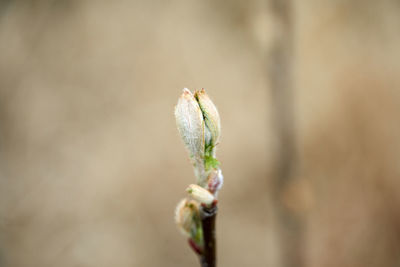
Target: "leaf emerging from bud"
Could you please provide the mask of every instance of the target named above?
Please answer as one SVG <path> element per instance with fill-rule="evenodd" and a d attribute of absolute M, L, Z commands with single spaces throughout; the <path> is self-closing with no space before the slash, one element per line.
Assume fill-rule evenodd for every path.
<path fill-rule="evenodd" d="M 198 201 L 203 204 L 207 205 L 211 205 L 215 199 L 212 193 L 211 193 L 206 189 L 198 185 L 192 184 L 187 188 L 187 190 L 188 194 L 194 199 Z"/>
<path fill-rule="evenodd" d="M 220 118 L 218 111 L 216 107 L 207 94 L 203 87 L 200 91 L 196 91 L 194 96 L 198 102 L 204 117 L 206 128 L 206 132 L 209 131 L 209 141 L 206 137 L 206 146 L 210 146 L 214 147 L 218 143 L 221 131 Z M 206 135 L 207 138 L 207 132 Z"/>

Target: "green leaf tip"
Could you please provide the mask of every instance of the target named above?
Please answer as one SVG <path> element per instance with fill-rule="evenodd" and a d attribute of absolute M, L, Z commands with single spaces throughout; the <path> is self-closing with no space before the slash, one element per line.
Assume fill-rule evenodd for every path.
<path fill-rule="evenodd" d="M 211 156 L 207 155 L 205 157 L 205 167 L 207 171 L 211 169 L 212 168 L 217 169 L 220 164 L 220 162 L 215 158 Z"/>

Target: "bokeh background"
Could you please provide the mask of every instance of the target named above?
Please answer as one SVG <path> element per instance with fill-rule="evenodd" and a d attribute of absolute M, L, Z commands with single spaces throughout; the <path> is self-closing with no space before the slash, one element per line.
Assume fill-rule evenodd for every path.
<path fill-rule="evenodd" d="M 99 1 L 24 1 L 2 0 L 0 4 L 0 267 L 58 267 L 198 266 L 197 260 L 176 228 L 173 218 L 175 205 L 185 194 L 185 187 L 194 181 L 194 175 L 186 152 L 176 130 L 173 110 L 183 87 L 198 89 L 204 87 L 217 105 L 222 119 L 223 134 L 218 153 L 226 184 L 221 192 L 217 226 L 219 266 L 319 267 L 324 266 L 400 266 L 400 15 L 400 3 L 395 0 L 323 0 L 289 1 L 285 0 L 217 1 L 213 0 Z"/>

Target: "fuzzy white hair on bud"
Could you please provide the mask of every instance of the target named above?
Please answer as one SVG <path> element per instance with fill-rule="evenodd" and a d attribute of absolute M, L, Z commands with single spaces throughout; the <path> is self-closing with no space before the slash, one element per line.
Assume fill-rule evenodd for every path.
<path fill-rule="evenodd" d="M 195 173 L 199 183 L 204 181 L 206 176 L 204 164 L 205 142 L 205 125 L 202 112 L 198 103 L 193 94 L 186 88 L 185 88 L 175 108 L 175 115 L 177 127 L 181 137 L 190 155 L 195 169 Z"/>
<path fill-rule="evenodd" d="M 204 121 L 202 113 L 200 107 L 192 93 L 188 89 L 184 88 L 183 93 L 179 99 L 175 109 L 175 114 L 178 130 L 191 156 L 202 156 L 204 153 Z"/>

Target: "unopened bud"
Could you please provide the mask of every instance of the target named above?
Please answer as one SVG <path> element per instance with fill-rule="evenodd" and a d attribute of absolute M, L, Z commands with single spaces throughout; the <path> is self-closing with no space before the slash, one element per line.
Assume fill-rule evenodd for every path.
<path fill-rule="evenodd" d="M 198 201 L 203 204 L 207 205 L 211 205 L 215 199 L 212 193 L 211 193 L 206 189 L 198 185 L 192 184 L 187 188 L 187 191 L 192 198 Z"/>
<path fill-rule="evenodd" d="M 194 166 L 195 174 L 199 183 L 203 183 L 206 177 L 204 164 L 205 142 L 204 131 L 205 125 L 202 112 L 197 101 L 191 92 L 185 88 L 175 108 L 175 115 L 177 127 L 183 141 L 188 150 Z"/>
<path fill-rule="evenodd" d="M 197 201 L 189 200 L 185 198 L 180 201 L 177 206 L 175 212 L 175 220 L 178 227 L 184 235 L 191 237 L 196 234 L 197 228 L 198 228 L 197 221 L 195 220 L 199 220 L 199 210 Z"/>
<path fill-rule="evenodd" d="M 214 147 L 218 143 L 221 131 L 220 118 L 218 111 L 216 107 L 207 94 L 204 89 L 199 90 L 201 91 L 196 91 L 194 96 L 198 102 L 204 117 L 206 129 L 205 128 L 206 146 L 210 146 Z"/>
<path fill-rule="evenodd" d="M 202 112 L 198 103 L 193 95 L 189 90 L 185 88 L 175 108 L 175 114 L 177 127 L 180 134 L 189 152 L 192 157 L 203 157 L 205 148 L 204 139 L 204 121 Z"/>
<path fill-rule="evenodd" d="M 207 179 L 208 190 L 212 193 L 213 193 L 216 198 L 218 192 L 221 188 L 223 184 L 223 178 L 222 171 L 219 169 L 214 169 L 210 174 Z"/>
<path fill-rule="evenodd" d="M 218 168 L 219 162 L 215 157 L 216 146 L 220 137 L 220 120 L 218 112 L 215 106 L 204 90 L 195 91 L 194 96 L 186 87 L 179 99 L 175 109 L 175 114 L 177 126 L 180 134 L 190 154 L 197 179 L 197 184 L 203 187 L 207 187 L 207 178 L 212 170 Z"/>

